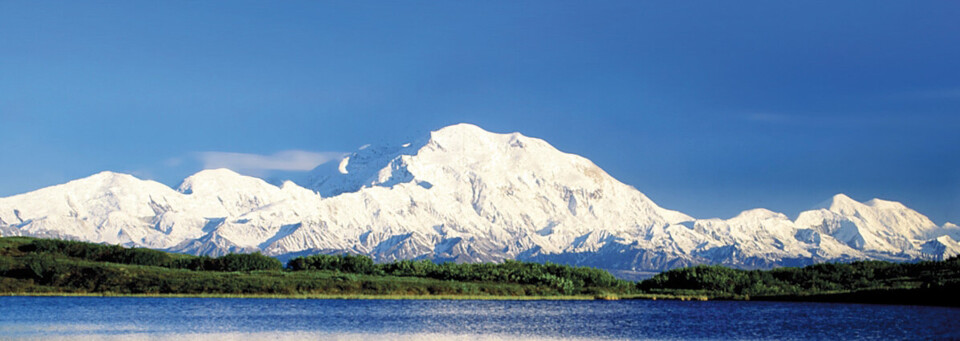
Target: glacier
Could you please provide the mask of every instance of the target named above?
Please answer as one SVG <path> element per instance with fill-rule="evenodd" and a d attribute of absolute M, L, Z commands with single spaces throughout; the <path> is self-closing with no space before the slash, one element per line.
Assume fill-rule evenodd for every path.
<path fill-rule="evenodd" d="M 697 219 L 680 212 L 660 207 L 640 191 L 617 180 L 586 158 L 558 150 L 545 141 L 517 133 L 495 134 L 471 124 L 459 124 L 439 129 L 420 139 L 395 146 L 366 146 L 336 162 L 329 162 L 314 169 L 303 186 L 287 181 L 278 186 L 225 169 L 203 170 L 185 179 L 177 189 L 126 174 L 103 172 L 74 181 L 0 199 L 0 236 L 30 236 L 69 239 L 215 256 L 236 252 L 260 252 L 283 259 L 317 253 L 350 253 L 367 255 L 380 262 L 403 259 L 467 262 L 495 262 L 509 259 L 591 266 L 606 269 L 626 278 L 697 264 L 718 264 L 747 269 L 805 265 L 820 262 L 874 259 L 900 261 L 945 258 L 960 254 L 960 228 L 951 223 L 938 226 L 925 216 L 897 202 L 875 199 L 862 203 L 840 193 L 813 210 L 800 213 L 796 219 L 764 209 L 749 209 L 730 219 Z"/>

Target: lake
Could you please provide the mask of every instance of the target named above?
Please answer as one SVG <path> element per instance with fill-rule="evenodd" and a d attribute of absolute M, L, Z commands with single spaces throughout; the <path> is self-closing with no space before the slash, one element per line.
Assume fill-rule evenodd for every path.
<path fill-rule="evenodd" d="M 413 340 L 440 339 L 509 340 L 516 339 L 946 339 L 960 339 L 960 309 L 939 307 L 818 303 L 767 302 L 630 300 L 614 301 L 351 300 L 79 297 L 0 297 L 0 339 L 18 338 L 33 339 L 117 339 L 140 338 L 165 339 L 331 339 L 354 340 L 403 339 Z"/>

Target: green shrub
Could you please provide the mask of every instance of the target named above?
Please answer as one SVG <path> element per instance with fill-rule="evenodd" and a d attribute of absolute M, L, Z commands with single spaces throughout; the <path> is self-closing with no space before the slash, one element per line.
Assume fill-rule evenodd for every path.
<path fill-rule="evenodd" d="M 418 277 L 461 282 L 489 282 L 523 284 L 547 287 L 554 292 L 573 294 L 584 292 L 590 288 L 602 288 L 624 292 L 632 289 L 632 283 L 615 278 L 606 271 L 593 268 L 568 266 L 548 263 L 544 264 L 507 260 L 500 264 L 490 263 L 474 263 L 460 264 L 449 262 L 437 264 L 429 260 L 401 260 L 388 263 L 376 264 L 367 256 L 347 255 L 313 255 L 294 258 L 288 262 L 288 268 L 294 271 L 313 270 L 322 270 L 361 274 L 378 274 L 405 277 Z"/>
<path fill-rule="evenodd" d="M 281 270 L 284 266 L 278 259 L 263 255 L 258 252 L 251 254 L 229 254 L 215 259 L 216 266 L 211 270 L 224 271 L 245 271 L 268 270 Z"/>

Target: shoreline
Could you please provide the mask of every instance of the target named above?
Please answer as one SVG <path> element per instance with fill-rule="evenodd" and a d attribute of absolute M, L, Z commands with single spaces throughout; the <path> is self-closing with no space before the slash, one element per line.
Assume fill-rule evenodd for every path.
<path fill-rule="evenodd" d="M 574 301 L 603 300 L 594 296 L 586 295 L 540 296 L 510 296 L 476 295 L 378 295 L 356 294 L 136 294 L 114 293 L 34 293 L 0 293 L 0 297 L 123 297 L 146 298 L 219 298 L 260 299 L 307 299 L 330 300 L 502 300 L 517 300 L 532 301 L 536 300 L 555 301 Z"/>
<path fill-rule="evenodd" d="M 715 300 L 705 296 L 684 296 L 662 295 L 636 294 L 619 296 L 581 295 L 535 296 L 470 295 L 380 295 L 358 294 L 176 294 L 172 293 L 156 294 L 102 293 L 68 293 L 34 292 L 11 293 L 0 293 L 0 297 L 123 297 L 146 298 L 209 298 L 272 299 L 309 299 L 332 300 L 496 300 L 503 301 L 507 300 L 530 301 L 579 301 L 644 300 L 708 301 Z"/>
<path fill-rule="evenodd" d="M 637 294 L 618 296 L 570 295 L 548 296 L 505 296 L 483 295 L 378 295 L 356 294 L 294 294 L 290 295 L 276 294 L 135 294 L 113 293 L 47 293 L 41 292 L 19 293 L 8 293 L 0 293 L 0 297 L 118 297 L 141 298 L 216 298 L 239 299 L 272 299 L 295 300 L 440 300 L 463 301 L 471 300 L 486 301 L 604 301 L 627 300 L 646 300 L 697 301 L 702 302 L 709 301 L 770 302 L 868 304 L 891 305 L 912 305 L 923 306 L 960 307 L 956 302 L 950 301 L 933 302 L 929 301 L 901 300 L 892 299 L 871 301 L 860 299 L 853 299 L 845 294 L 831 295 L 771 296 L 746 299 L 740 298 L 720 298 L 704 296 L 685 296 Z"/>

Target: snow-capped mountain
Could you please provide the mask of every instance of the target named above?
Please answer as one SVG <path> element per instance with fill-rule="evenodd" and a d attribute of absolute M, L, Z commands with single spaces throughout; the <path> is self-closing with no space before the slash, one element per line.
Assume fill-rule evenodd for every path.
<path fill-rule="evenodd" d="M 795 219 L 764 209 L 751 209 L 729 219 L 698 219 L 660 207 L 638 190 L 618 181 L 585 158 L 561 152 L 544 141 L 519 134 L 494 134 L 472 125 L 462 124 L 441 129 L 419 140 L 396 146 L 371 146 L 316 169 L 306 189 L 289 181 L 278 186 L 224 169 L 202 171 L 186 179 L 177 190 L 129 175 L 106 172 L 28 193 L 0 199 L 0 234 L 54 237 L 162 249 L 195 254 L 221 255 L 225 253 L 259 251 L 282 258 L 315 253 L 361 253 L 380 261 L 427 258 L 442 261 L 475 262 L 514 259 L 568 263 L 625 271 L 655 271 L 702 263 L 758 268 L 836 260 L 871 259 L 938 259 L 960 254 L 960 228 L 950 223 L 940 226 L 900 203 L 876 199 L 861 203 L 839 193 L 819 209 L 803 212 Z"/>

